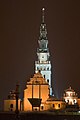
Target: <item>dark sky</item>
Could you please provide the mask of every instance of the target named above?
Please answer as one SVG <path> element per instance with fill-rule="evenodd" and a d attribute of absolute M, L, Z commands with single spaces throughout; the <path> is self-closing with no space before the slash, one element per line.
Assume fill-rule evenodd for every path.
<path fill-rule="evenodd" d="M 79 97 L 80 95 L 80 0 L 1 0 L 0 3 L 0 56 L 0 109 L 2 109 L 3 101 L 3 99 L 7 99 L 7 96 L 9 92 L 15 88 L 17 81 L 20 83 L 20 96 L 22 99 L 23 93 L 23 91 L 26 85 L 27 80 L 34 74 L 34 61 L 37 60 L 36 50 L 38 46 L 39 29 L 41 21 L 41 11 L 42 7 L 45 7 L 45 21 L 47 25 L 48 37 L 50 54 L 50 58 L 52 65 L 52 85 L 54 89 L 54 91 L 57 97 L 61 98 L 65 89 L 67 89 L 70 85 L 78 94 Z"/>

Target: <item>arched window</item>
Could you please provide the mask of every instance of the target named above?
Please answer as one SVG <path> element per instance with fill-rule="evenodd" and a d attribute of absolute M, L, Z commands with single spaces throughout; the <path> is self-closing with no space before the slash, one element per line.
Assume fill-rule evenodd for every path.
<path fill-rule="evenodd" d="M 59 109 L 60 108 L 60 104 L 58 104 Z"/>
<path fill-rule="evenodd" d="M 73 103 L 75 103 L 75 100 L 73 100 Z"/>
<path fill-rule="evenodd" d="M 39 71 L 39 67 L 37 67 L 38 72 Z"/>
<path fill-rule="evenodd" d="M 49 83 L 49 79 L 47 79 L 48 84 Z"/>
<path fill-rule="evenodd" d="M 49 67 L 46 69 L 49 70 Z"/>
<path fill-rule="evenodd" d="M 45 74 L 44 77 L 45 79 Z"/>
<path fill-rule="evenodd" d="M 42 111 L 44 107 L 42 105 L 41 107 Z"/>
<path fill-rule="evenodd" d="M 69 100 L 67 100 L 67 103 L 69 103 Z"/>
<path fill-rule="evenodd" d="M 13 111 L 13 104 L 10 104 L 10 111 Z"/>
<path fill-rule="evenodd" d="M 10 108 L 13 108 L 13 104 L 10 104 Z"/>

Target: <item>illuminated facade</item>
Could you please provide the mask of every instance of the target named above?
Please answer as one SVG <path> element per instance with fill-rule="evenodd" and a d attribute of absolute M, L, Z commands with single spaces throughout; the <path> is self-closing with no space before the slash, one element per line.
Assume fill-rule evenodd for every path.
<path fill-rule="evenodd" d="M 49 84 L 50 88 L 50 95 L 52 95 L 51 79 L 51 63 L 49 59 L 50 55 L 48 45 L 47 32 L 46 25 L 44 21 L 44 7 L 42 10 L 42 22 L 40 26 L 40 34 L 38 42 L 39 44 L 39 48 L 37 50 L 38 61 L 35 61 L 35 70 L 36 74 L 40 69 L 42 75 L 43 75 L 44 78 L 46 78 L 46 80 Z"/>
<path fill-rule="evenodd" d="M 40 72 L 38 72 L 34 74 L 33 78 L 30 78 L 30 80 L 28 83 L 27 81 L 26 88 L 24 91 L 23 107 L 24 112 L 25 111 L 40 110 L 38 109 L 43 110 L 44 110 L 44 104 L 49 97 L 49 85 L 45 78 L 43 78 Z M 32 109 L 32 105 L 29 100 L 29 99 L 33 100 L 38 99 L 35 101 L 37 104 L 37 100 L 41 99 L 39 100 L 41 100 L 40 106 L 36 105 L 35 106 L 33 105 L 35 107 L 33 108 Z M 32 103 L 34 104 L 36 103 Z"/>
<path fill-rule="evenodd" d="M 8 99 L 6 100 L 4 100 L 4 111 L 16 111 L 16 99 L 11 99 L 13 100 Z M 18 102 L 18 110 L 21 111 L 21 99 L 19 99 Z"/>
<path fill-rule="evenodd" d="M 4 100 L 4 111 L 16 111 L 16 96 L 15 91 L 11 91 L 8 96 L 8 99 Z M 21 99 L 18 99 L 18 110 L 20 110 L 21 112 L 22 108 L 21 103 Z"/>
<path fill-rule="evenodd" d="M 64 110 L 66 107 L 66 103 L 62 100 L 60 100 L 52 98 L 48 98 L 46 101 L 45 106 L 45 110 L 51 110 L 49 111 L 53 110 L 51 111 L 60 110 Z"/>
<path fill-rule="evenodd" d="M 80 108 L 80 98 L 79 99 L 78 97 L 77 102 L 79 106 L 79 110 Z"/>
<path fill-rule="evenodd" d="M 39 72 L 35 73 L 34 75 L 32 79 L 31 77 L 29 82 L 27 82 L 26 87 L 25 91 L 24 89 L 24 93 L 23 108 L 24 108 L 23 111 L 37 111 L 41 110 L 39 111 L 50 110 L 63 110 L 66 106 L 65 102 L 61 100 L 54 99 L 52 95 L 52 98 L 49 93 L 50 93 L 49 89 L 49 85 L 45 78 L 43 78 L 42 74 Z M 40 106 L 36 105 L 35 104 L 35 103 L 38 104 L 37 99 L 38 101 L 41 100 Z M 31 99 L 33 102 L 33 106 L 35 107 L 32 107 L 32 105 L 30 101 Z"/>
<path fill-rule="evenodd" d="M 65 90 L 63 99 L 64 99 L 67 104 L 71 105 L 75 105 L 77 102 L 78 97 L 77 96 L 76 92 L 70 87 L 69 88 Z"/>

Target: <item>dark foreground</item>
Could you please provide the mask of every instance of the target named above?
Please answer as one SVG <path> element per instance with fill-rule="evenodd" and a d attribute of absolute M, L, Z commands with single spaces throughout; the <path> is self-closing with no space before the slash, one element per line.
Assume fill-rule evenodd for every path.
<path fill-rule="evenodd" d="M 69 115 L 67 114 L 64 115 L 64 114 L 59 115 L 61 114 L 55 114 L 51 112 L 52 113 L 48 112 L 27 112 L 23 113 L 25 112 L 19 113 L 19 117 L 18 115 L 17 117 L 15 113 L 7 112 L 0 112 L 0 120 L 80 120 L 80 115 L 75 115 L 77 114 L 74 115 L 69 113 Z"/>

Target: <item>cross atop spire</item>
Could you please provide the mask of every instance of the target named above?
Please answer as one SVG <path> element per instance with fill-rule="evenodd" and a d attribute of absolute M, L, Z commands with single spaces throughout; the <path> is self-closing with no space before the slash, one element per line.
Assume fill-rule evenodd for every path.
<path fill-rule="evenodd" d="M 45 8 L 42 8 L 42 23 L 44 23 L 44 14 Z"/>

